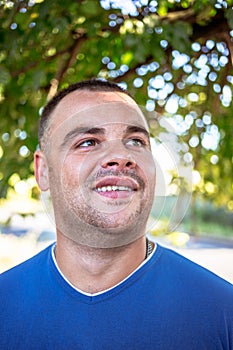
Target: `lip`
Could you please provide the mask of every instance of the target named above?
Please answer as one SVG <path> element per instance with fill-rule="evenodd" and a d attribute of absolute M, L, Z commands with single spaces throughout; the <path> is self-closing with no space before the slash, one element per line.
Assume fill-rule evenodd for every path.
<path fill-rule="evenodd" d="M 109 177 L 110 176 L 103 178 L 99 181 L 96 182 L 94 187 L 93 190 L 100 195 L 105 197 L 108 198 L 114 199 L 119 198 L 127 198 L 132 196 L 134 192 L 139 190 L 139 185 L 134 179 L 127 177 L 117 177 L 113 176 Z M 120 186 L 121 190 L 111 190 L 101 191 L 97 189 L 111 187 L 114 186 L 119 188 Z"/>
<path fill-rule="evenodd" d="M 123 177 L 110 176 L 103 178 L 95 183 L 94 188 L 95 191 L 98 188 L 110 186 L 121 186 L 130 188 L 131 191 L 137 191 L 139 188 L 140 187 L 137 181 L 129 177 Z"/>

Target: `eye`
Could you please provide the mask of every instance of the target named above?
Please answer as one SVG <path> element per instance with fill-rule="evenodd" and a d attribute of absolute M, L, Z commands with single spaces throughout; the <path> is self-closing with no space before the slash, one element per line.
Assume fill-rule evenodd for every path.
<path fill-rule="evenodd" d="M 139 147 L 143 147 L 145 144 L 146 143 L 142 140 L 138 138 L 132 138 L 134 139 L 130 139 L 126 141 L 126 144 L 130 146 Z"/>
<path fill-rule="evenodd" d="M 75 148 L 88 148 L 96 146 L 98 142 L 94 139 L 87 139 L 89 140 L 85 140 L 80 143 L 76 145 L 75 144 Z"/>

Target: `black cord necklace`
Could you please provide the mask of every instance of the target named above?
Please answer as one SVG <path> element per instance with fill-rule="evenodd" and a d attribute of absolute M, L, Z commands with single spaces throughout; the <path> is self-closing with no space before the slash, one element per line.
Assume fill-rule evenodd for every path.
<path fill-rule="evenodd" d="M 146 239 L 146 252 L 145 259 L 147 259 L 152 252 L 153 250 L 153 244 L 147 237 Z"/>

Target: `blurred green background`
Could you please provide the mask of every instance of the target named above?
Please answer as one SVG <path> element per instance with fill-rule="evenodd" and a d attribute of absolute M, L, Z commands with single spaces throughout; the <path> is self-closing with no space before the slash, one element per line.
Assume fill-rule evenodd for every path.
<path fill-rule="evenodd" d="M 206 235 L 229 238 L 233 238 L 233 125 L 232 102 L 233 80 L 233 1 L 177 0 L 163 1 L 145 0 L 103 1 L 87 0 L 44 0 L 13 1 L 1 0 L 0 5 L 0 159 L 0 223 L 2 228 L 9 226 L 27 226 L 43 208 L 38 200 L 40 195 L 33 174 L 33 153 L 37 146 L 37 128 L 40 112 L 47 101 L 60 89 L 74 82 L 95 77 L 115 82 L 128 89 L 149 116 L 152 137 L 157 147 L 163 142 L 177 154 L 172 158 L 174 164 L 169 167 L 161 161 L 160 166 L 165 168 L 168 191 L 162 194 L 167 198 L 162 204 L 164 210 L 158 214 L 152 211 L 152 217 L 158 224 L 150 230 L 157 235 L 176 230 L 195 235 Z M 184 174 L 186 168 L 192 169 L 188 177 Z M 39 227 L 42 232 L 44 219 L 40 219 Z"/>

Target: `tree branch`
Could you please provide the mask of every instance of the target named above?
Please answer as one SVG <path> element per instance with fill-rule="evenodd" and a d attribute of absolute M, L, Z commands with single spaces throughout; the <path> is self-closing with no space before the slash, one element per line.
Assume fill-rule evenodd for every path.
<path fill-rule="evenodd" d="M 41 60 L 39 60 L 37 61 L 28 63 L 28 64 L 17 70 L 10 73 L 12 78 L 18 77 L 19 74 L 24 73 L 25 73 L 32 68 L 36 67 L 37 66 L 41 63 Z M 53 59 L 63 55 L 68 52 L 69 52 L 70 49 L 68 48 L 64 50 L 62 50 L 58 52 L 52 56 L 47 57 L 43 60 L 46 62 L 52 61 Z"/>
<path fill-rule="evenodd" d="M 87 39 L 86 33 L 84 32 L 79 34 L 77 38 L 77 32 L 76 34 L 76 38 L 73 44 L 70 48 L 69 50 L 70 54 L 67 60 L 63 61 L 63 62 L 54 79 L 52 79 L 51 84 L 47 98 L 47 100 L 51 99 L 56 93 L 60 82 L 67 71 L 69 67 L 71 67 L 76 59 L 77 54 L 82 43 L 84 41 Z"/>
<path fill-rule="evenodd" d="M 84 33 L 81 35 L 76 39 L 75 40 L 72 46 L 70 47 L 69 52 L 70 54 L 67 60 L 64 61 L 61 67 L 57 73 L 55 79 L 58 79 L 56 80 L 61 81 L 68 68 L 71 67 L 76 59 L 77 54 L 82 43 L 83 42 L 87 39 L 86 33 Z"/>

